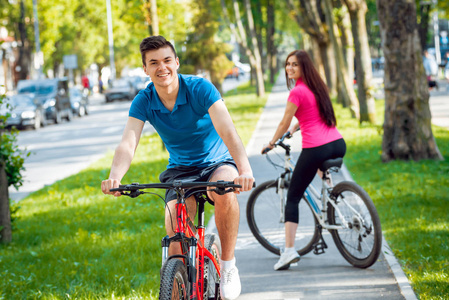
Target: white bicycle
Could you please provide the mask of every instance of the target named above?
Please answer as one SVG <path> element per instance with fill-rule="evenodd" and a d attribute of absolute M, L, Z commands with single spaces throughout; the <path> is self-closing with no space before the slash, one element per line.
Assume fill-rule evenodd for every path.
<path fill-rule="evenodd" d="M 295 241 L 295 248 L 301 256 L 306 254 L 313 250 L 314 254 L 322 254 L 327 247 L 322 235 L 322 229 L 327 229 L 331 234 L 336 246 L 344 258 L 355 267 L 367 268 L 374 264 L 378 258 L 381 250 L 382 236 L 380 220 L 376 209 L 369 195 L 356 182 L 344 181 L 331 188 L 327 183 L 332 180 L 330 172 L 338 172 L 343 162 L 342 158 L 325 161 L 319 169 L 323 171 L 322 186 L 320 193 L 310 183 L 299 204 L 299 221 Z M 284 143 L 284 139 L 292 136 L 288 132 L 275 143 L 275 147 L 282 147 L 285 151 L 284 166 L 274 164 L 267 153 L 267 160 L 276 167 L 282 167 L 284 170 L 277 179 L 264 182 L 254 189 L 249 198 L 246 211 L 248 224 L 253 234 L 263 247 L 275 254 L 279 255 L 285 242 L 284 213 L 287 191 L 294 166 L 290 153 L 291 146 Z"/>

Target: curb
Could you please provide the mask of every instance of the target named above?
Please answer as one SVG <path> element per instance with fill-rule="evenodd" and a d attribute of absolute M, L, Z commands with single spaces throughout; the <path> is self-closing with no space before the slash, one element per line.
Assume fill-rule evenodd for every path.
<path fill-rule="evenodd" d="M 419 300 L 415 294 L 407 277 L 403 271 L 399 263 L 390 247 L 385 239 L 383 232 L 382 234 L 382 252 L 387 262 L 388 266 L 392 272 L 395 279 L 398 285 L 400 291 L 406 300 Z M 343 177 L 347 180 L 354 181 L 347 168 L 343 163 L 341 170 Z"/>

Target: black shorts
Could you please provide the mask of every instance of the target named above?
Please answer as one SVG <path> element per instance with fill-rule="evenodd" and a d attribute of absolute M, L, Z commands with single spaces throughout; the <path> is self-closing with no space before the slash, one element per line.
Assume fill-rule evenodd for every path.
<path fill-rule="evenodd" d="M 187 182 L 208 182 L 210 178 L 213 174 L 215 170 L 224 165 L 229 165 L 233 167 L 237 170 L 237 167 L 234 161 L 232 159 L 217 163 L 216 163 L 204 168 L 202 168 L 191 166 L 178 166 L 173 168 L 169 168 L 160 174 L 159 178 L 161 183 L 167 183 L 172 182 L 176 180 Z M 172 189 L 167 189 L 165 196 L 165 203 L 177 199 L 177 193 Z M 200 189 L 192 189 L 186 192 L 185 198 L 187 198 L 198 192 L 198 190 L 204 190 L 204 188 Z M 208 198 L 206 199 L 212 204 L 214 203 Z"/>

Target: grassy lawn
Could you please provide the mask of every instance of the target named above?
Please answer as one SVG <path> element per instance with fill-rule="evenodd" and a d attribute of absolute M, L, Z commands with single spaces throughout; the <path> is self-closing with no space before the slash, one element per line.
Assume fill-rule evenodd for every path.
<path fill-rule="evenodd" d="M 156 299 L 158 294 L 160 259 L 160 239 L 165 233 L 163 226 L 164 202 L 156 196 L 145 195 L 135 199 L 104 196 L 100 190 L 100 181 L 108 176 L 113 153 L 108 153 L 105 157 L 78 174 L 69 177 L 30 195 L 21 202 L 14 224 L 13 243 L 0 246 L 0 299 Z M 380 161 L 382 126 L 360 125 L 349 117 L 349 111 L 336 105 L 339 127 L 349 146 L 345 162 L 354 179 L 369 192 L 380 214 L 384 234 L 420 299 L 445 299 L 449 293 L 449 197 L 447 193 L 449 182 L 449 130 L 434 127 L 433 132 L 445 161 L 439 162 L 432 161 L 408 162 L 396 161 L 385 164 Z M 158 174 L 166 168 L 168 156 L 162 149 L 158 135 L 143 136 L 132 165 L 123 182 L 158 182 Z M 250 138 L 266 99 L 257 99 L 251 89 L 247 86 L 225 95 L 226 102 L 242 139 L 246 145 Z M 379 124 L 382 124 L 383 102 L 378 101 Z"/>
<path fill-rule="evenodd" d="M 382 126 L 359 126 L 355 120 L 349 118 L 349 112 L 335 105 L 339 123 L 338 126 L 347 143 L 348 149 L 345 162 L 354 179 L 369 193 L 377 208 L 381 219 L 383 232 L 396 257 L 399 261 L 419 299 L 448 299 L 449 291 L 449 201 L 448 189 L 449 185 L 449 130 L 433 126 L 433 131 L 440 151 L 444 157 L 445 161 L 425 161 L 415 162 L 395 161 L 383 164 L 380 159 L 382 136 Z M 383 124 L 383 101 L 377 101 L 378 123 Z"/>
<path fill-rule="evenodd" d="M 0 245 L 0 300 L 21 299 L 157 299 L 159 284 L 159 272 L 161 255 L 160 240 L 165 235 L 164 222 L 164 202 L 159 197 L 147 195 L 132 199 L 125 197 L 116 198 L 101 194 L 100 181 L 108 177 L 113 153 L 108 153 L 105 157 L 78 174 L 69 177 L 30 195 L 20 202 L 20 208 L 15 216 L 19 218 L 14 222 L 13 242 L 8 245 Z M 158 176 L 165 168 L 168 162 L 168 154 L 162 150 L 160 138 L 156 135 L 142 137 L 132 166 L 122 182 L 126 183 L 137 182 L 144 183 L 159 182 Z M 244 86 L 225 95 L 226 103 L 243 141 L 246 145 L 250 138 L 266 100 L 257 98 L 250 86 Z M 209 216 L 213 206 L 207 205 Z"/>

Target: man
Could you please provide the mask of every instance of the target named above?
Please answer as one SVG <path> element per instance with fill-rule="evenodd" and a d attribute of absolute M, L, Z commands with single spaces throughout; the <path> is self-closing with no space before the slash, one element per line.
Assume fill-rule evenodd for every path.
<path fill-rule="evenodd" d="M 438 73 L 438 65 L 434 57 L 426 50 L 424 52 L 423 63 L 427 78 L 429 88 L 432 89 L 430 88 L 436 87 L 437 90 L 438 88 L 438 84 L 436 80 Z"/>
<path fill-rule="evenodd" d="M 182 75 L 177 73 L 180 64 L 173 45 L 161 36 L 151 36 L 143 40 L 140 45 L 144 71 L 153 80 L 146 89 L 139 92 L 133 101 L 122 139 L 115 153 L 109 177 L 102 182 L 102 191 L 106 194 L 120 195 L 109 190 L 118 187 L 122 178 L 128 170 L 138 144 L 145 121 L 149 121 L 160 135 L 170 155 L 168 168 L 160 176 L 161 183 L 175 180 L 200 181 L 215 181 L 220 180 L 233 181 L 243 187 L 235 192 L 251 190 L 254 180 L 252 171 L 244 148 L 221 96 L 215 87 L 207 80 L 194 76 Z M 239 218 L 239 208 L 235 193 L 228 193 L 222 196 L 208 191 L 208 196 L 215 204 L 215 220 L 222 247 L 220 292 L 223 299 L 234 299 L 239 296 L 241 289 L 240 280 L 235 263 L 234 250 L 237 238 Z M 174 233 L 171 224 L 176 222 L 176 217 L 168 212 L 175 212 L 176 194 L 172 191 L 167 191 L 166 196 L 167 205 L 165 223 L 167 234 L 172 237 Z M 196 211 L 195 197 L 190 196 L 187 200 L 189 211 Z M 172 244 L 168 254 L 180 253 L 179 245 Z"/>

